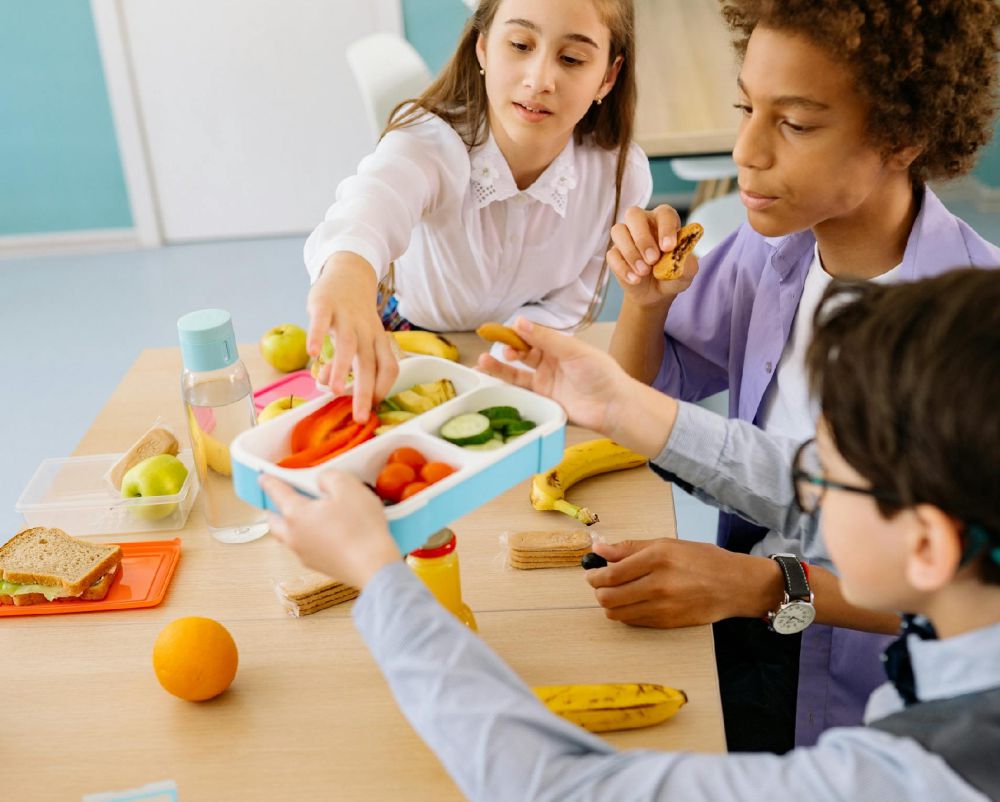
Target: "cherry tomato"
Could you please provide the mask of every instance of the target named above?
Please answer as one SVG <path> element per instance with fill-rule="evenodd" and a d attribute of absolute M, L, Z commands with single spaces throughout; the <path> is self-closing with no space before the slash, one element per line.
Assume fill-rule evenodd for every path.
<path fill-rule="evenodd" d="M 406 486 L 416 480 L 416 473 L 411 466 L 400 463 L 393 463 L 385 466 L 379 474 L 375 484 L 377 493 L 381 498 L 395 502 L 399 501 Z"/>
<path fill-rule="evenodd" d="M 402 447 L 392 452 L 387 460 L 387 464 L 400 463 L 410 465 L 417 473 L 427 462 L 426 458 L 416 449 L 411 447 Z"/>
<path fill-rule="evenodd" d="M 455 468 L 445 463 L 439 462 L 427 462 L 420 470 L 420 478 L 431 485 L 445 478 L 455 472 Z"/>
<path fill-rule="evenodd" d="M 400 501 L 405 500 L 429 486 L 429 483 L 421 481 L 413 481 L 404 488 L 400 497 Z"/>

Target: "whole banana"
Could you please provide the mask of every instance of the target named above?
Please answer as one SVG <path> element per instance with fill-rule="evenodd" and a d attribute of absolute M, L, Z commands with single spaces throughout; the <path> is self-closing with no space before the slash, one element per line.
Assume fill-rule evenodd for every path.
<path fill-rule="evenodd" d="M 646 464 L 646 458 L 606 438 L 584 441 L 566 448 L 562 460 L 556 467 L 545 473 L 535 475 L 531 484 L 530 499 L 533 507 L 538 510 L 558 510 L 589 526 L 598 521 L 598 516 L 586 508 L 572 504 L 565 497 L 566 491 L 579 481 L 603 473 L 634 468 Z"/>
<path fill-rule="evenodd" d="M 671 718 L 687 701 L 687 696 L 683 691 L 657 684 L 639 683 L 537 686 L 532 689 L 536 696 L 554 713 L 592 732 L 602 732 L 651 726 Z"/>
<path fill-rule="evenodd" d="M 456 346 L 444 337 L 434 332 L 426 331 L 407 330 L 391 332 L 400 349 L 407 352 L 438 357 L 458 362 L 458 350 Z"/>

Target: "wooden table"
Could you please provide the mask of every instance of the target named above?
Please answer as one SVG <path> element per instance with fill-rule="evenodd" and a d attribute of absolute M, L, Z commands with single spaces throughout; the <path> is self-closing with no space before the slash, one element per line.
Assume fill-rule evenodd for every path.
<path fill-rule="evenodd" d="M 718 0 L 636 0 L 638 101 L 635 139 L 650 157 L 730 153 L 734 145 L 739 118 L 732 106 L 736 98 L 736 61 L 731 43 L 732 37 L 721 16 Z"/>
<path fill-rule="evenodd" d="M 273 593 L 273 583 L 301 572 L 294 557 L 270 536 L 249 544 L 223 545 L 210 538 L 197 505 L 185 528 L 159 537 L 182 536 L 183 554 L 166 599 L 159 607 L 143 610 L 1 619 L 3 726 L 0 730 L 1 797 L 13 800 L 79 800 L 84 794 L 136 787 L 159 780 L 176 780 L 181 800 L 370 799 L 445 800 L 462 798 L 438 762 L 407 724 L 353 626 L 348 604 L 299 619 L 287 618 Z M 464 598 L 475 612 L 482 637 L 530 684 L 623 681 L 661 682 L 685 689 L 691 701 L 671 722 L 649 729 L 610 734 L 607 739 L 618 747 L 723 751 L 724 739 L 711 635 L 708 626 L 666 632 L 631 628 L 606 620 L 579 570 L 515 571 L 504 566 L 498 536 L 505 530 L 573 527 L 575 523 L 557 513 L 540 513 L 529 507 L 526 482 L 457 522 Z M 213 701 L 194 705 L 169 696 L 157 684 L 149 658 L 155 636 L 168 621 L 187 615 L 209 616 L 225 623 L 239 645 L 241 665 L 232 688 Z M 123 450 L 159 415 L 184 432 L 178 385 L 180 363 L 177 349 L 144 350 L 78 446 L 77 455 Z M 669 489 L 647 469 L 602 476 L 573 490 L 573 498 L 599 511 L 607 538 L 653 537 L 673 533 L 673 509 Z M 277 378 L 251 345 L 240 349 L 257 387 Z M 458 335 L 459 348 L 471 358 L 480 348 L 478 337 Z M 598 324 L 583 336 L 606 344 L 610 324 Z M 119 542 L 154 539 L 149 533 L 114 537 Z M 571 442 L 590 435 L 570 429 Z"/>

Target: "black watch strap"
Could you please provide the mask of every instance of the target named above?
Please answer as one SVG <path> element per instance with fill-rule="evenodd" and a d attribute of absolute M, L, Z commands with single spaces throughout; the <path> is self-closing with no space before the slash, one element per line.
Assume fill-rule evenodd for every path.
<path fill-rule="evenodd" d="M 799 560 L 794 555 L 776 554 L 770 557 L 781 566 L 785 581 L 785 589 L 789 599 L 798 599 L 806 601 L 811 601 L 811 590 L 803 568 Z"/>

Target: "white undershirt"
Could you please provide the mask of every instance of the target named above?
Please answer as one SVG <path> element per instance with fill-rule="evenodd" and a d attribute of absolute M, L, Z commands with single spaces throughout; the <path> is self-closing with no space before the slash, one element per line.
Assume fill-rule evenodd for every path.
<path fill-rule="evenodd" d="M 816 424 L 819 414 L 818 400 L 810 396 L 805 365 L 805 355 L 811 339 L 814 314 L 825 290 L 833 279 L 822 267 L 817 244 L 806 278 L 789 337 L 785 345 L 774 376 L 764 395 L 759 419 L 761 427 L 769 433 L 804 441 L 815 436 Z M 803 554 L 801 543 L 794 539 L 785 537 L 772 530 L 750 550 L 753 555 L 766 556 L 776 553 L 793 553 L 808 560 L 819 557 L 820 564 L 828 564 L 827 554 Z M 876 283 L 893 283 L 900 280 L 901 272 L 898 266 L 872 279 Z"/>
<path fill-rule="evenodd" d="M 339 183 L 335 202 L 305 244 L 305 263 L 314 281 L 328 257 L 338 251 L 354 252 L 372 264 L 381 279 L 393 261 L 400 315 L 421 327 L 443 331 L 470 330 L 489 320 L 505 322 L 520 314 L 547 325 L 561 327 L 576 324 L 587 311 L 605 260 L 614 207 L 617 152 L 600 149 L 587 138 L 579 145 L 571 141 L 529 188 L 518 190 L 509 166 L 492 137 L 470 151 L 454 129 L 436 115 L 417 124 L 390 132 L 360 164 L 357 174 Z M 648 159 L 634 142 L 630 147 L 623 179 L 618 220 L 629 206 L 646 206 L 653 188 Z"/>
<path fill-rule="evenodd" d="M 805 354 L 811 338 L 813 318 L 819 302 L 832 277 L 823 269 L 816 249 L 814 256 L 807 273 L 801 297 L 790 332 L 774 375 L 764 395 L 759 421 L 762 428 L 769 433 L 804 440 L 813 436 L 818 415 L 818 404 L 809 394 L 805 369 Z"/>

